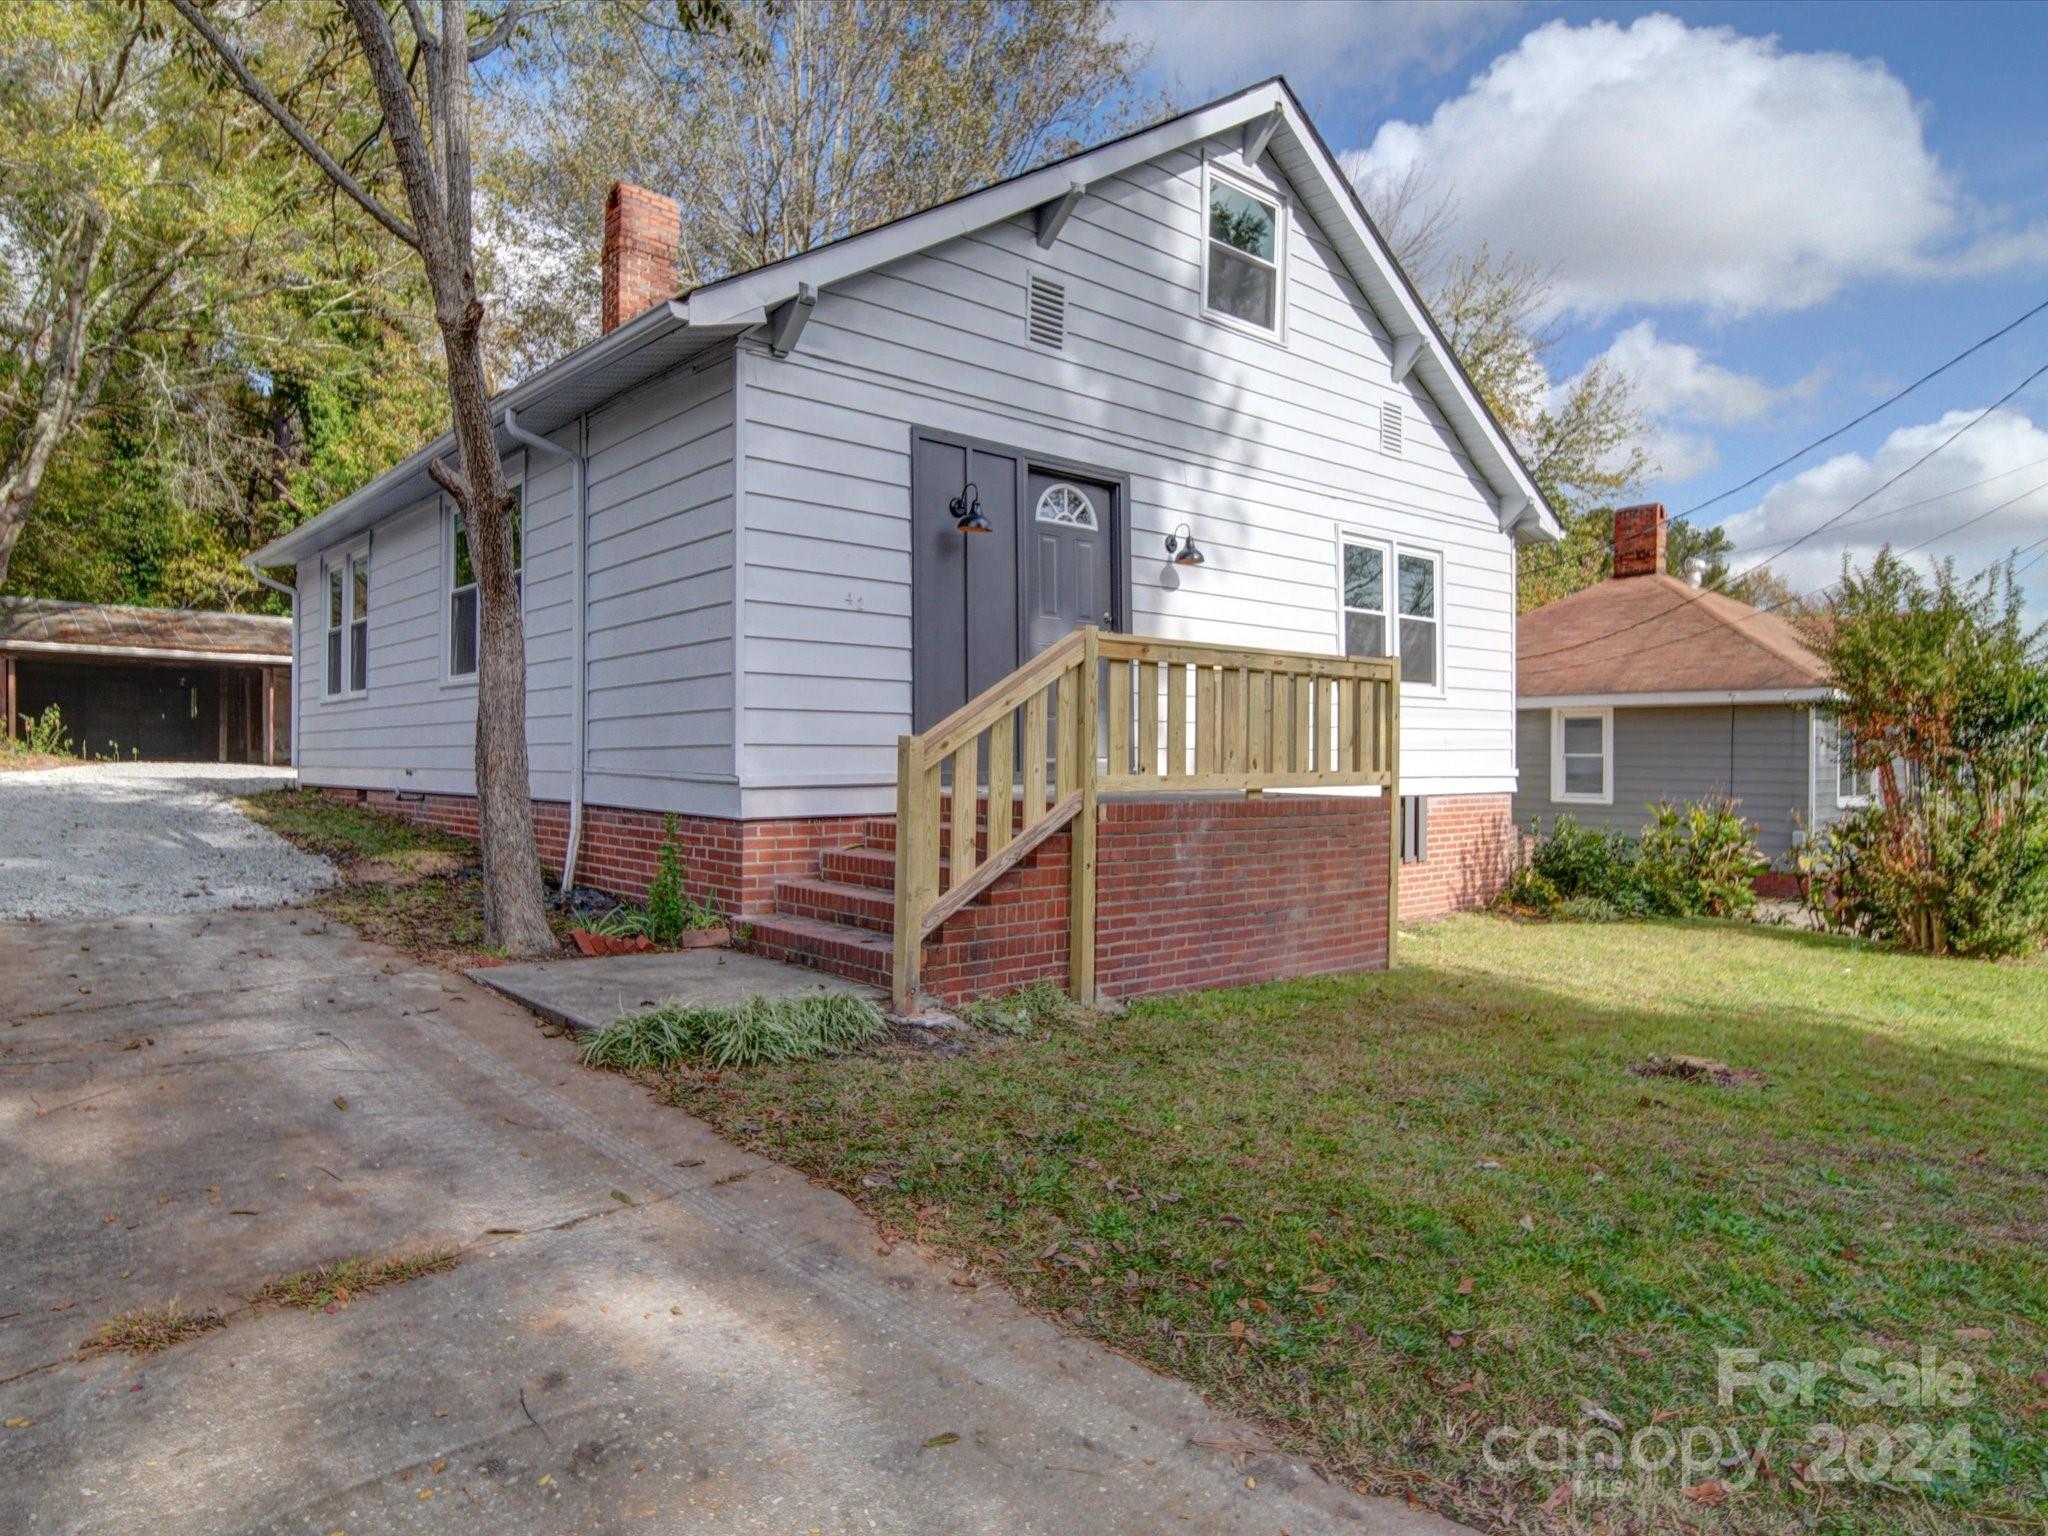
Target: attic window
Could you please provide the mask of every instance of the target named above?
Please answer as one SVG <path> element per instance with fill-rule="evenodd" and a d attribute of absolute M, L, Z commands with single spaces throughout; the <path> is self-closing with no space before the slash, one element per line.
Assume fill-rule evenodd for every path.
<path fill-rule="evenodd" d="M 1388 456 L 1397 457 L 1402 456 L 1404 444 L 1404 418 L 1402 408 L 1399 403 L 1385 403 L 1380 406 L 1379 417 L 1380 450 Z"/>
<path fill-rule="evenodd" d="M 1035 343 L 1057 350 L 1064 347 L 1066 299 L 1064 286 L 1033 273 L 1028 279 L 1027 328 L 1029 337 Z"/>
<path fill-rule="evenodd" d="M 1270 333 L 1279 330 L 1281 239 L 1278 204 L 1211 172 L 1207 189 L 1207 238 L 1205 244 L 1205 305 L 1211 313 Z"/>

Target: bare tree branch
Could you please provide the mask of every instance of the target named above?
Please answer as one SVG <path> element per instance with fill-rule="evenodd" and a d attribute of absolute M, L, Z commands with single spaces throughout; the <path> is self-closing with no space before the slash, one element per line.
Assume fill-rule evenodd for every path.
<path fill-rule="evenodd" d="M 419 237 L 410 224 L 388 208 L 353 177 L 314 138 L 245 65 L 238 52 L 209 22 L 192 0 L 170 0 L 172 4 L 224 62 L 245 93 L 268 113 L 293 142 L 338 186 L 394 236 L 412 247 L 419 247 Z"/>

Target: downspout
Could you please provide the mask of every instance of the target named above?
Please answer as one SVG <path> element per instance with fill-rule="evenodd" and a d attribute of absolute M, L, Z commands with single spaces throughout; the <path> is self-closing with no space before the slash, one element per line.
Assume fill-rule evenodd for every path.
<path fill-rule="evenodd" d="M 588 416 L 577 418 L 578 447 L 572 452 L 519 425 L 514 409 L 506 409 L 503 425 L 509 437 L 529 449 L 569 459 L 572 473 L 573 567 L 574 612 L 572 634 L 573 699 L 569 815 L 560 883 L 561 898 L 565 906 L 573 889 L 584 820 L 586 695 L 585 649 L 587 628 L 586 615 L 587 474 Z"/>
<path fill-rule="evenodd" d="M 296 772 L 300 743 L 299 719 L 301 684 L 300 670 L 301 642 L 298 618 L 297 587 L 286 585 L 271 578 L 252 566 L 250 572 L 261 586 L 287 596 L 291 605 L 291 622 L 292 644 L 289 673 L 290 685 L 290 765 Z"/>

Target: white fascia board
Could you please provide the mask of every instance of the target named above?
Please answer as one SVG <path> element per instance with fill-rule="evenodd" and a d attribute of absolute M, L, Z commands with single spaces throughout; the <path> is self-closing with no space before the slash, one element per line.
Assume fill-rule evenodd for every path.
<path fill-rule="evenodd" d="M 1192 143 L 1196 143 L 1286 107 L 1286 92 L 1276 80 L 1067 160 L 767 267 L 694 289 L 687 301 L 692 325 L 729 324 L 752 312 L 777 305 L 794 295 L 800 281 L 819 288 L 1022 215 L 1065 196 L 1071 184 L 1085 186 Z"/>
<path fill-rule="evenodd" d="M 1595 694 L 1528 696 L 1517 699 L 1518 709 L 1533 709 L 1618 707 L 1643 708 L 1730 705 L 1792 704 L 1822 702 L 1833 697 L 1833 690 L 1823 687 L 1714 691 L 1676 691 L 1623 694 Z"/>

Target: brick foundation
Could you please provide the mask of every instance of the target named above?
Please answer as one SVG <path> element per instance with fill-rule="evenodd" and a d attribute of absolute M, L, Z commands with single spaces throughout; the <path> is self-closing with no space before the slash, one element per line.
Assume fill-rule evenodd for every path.
<path fill-rule="evenodd" d="M 777 881 L 815 870 L 820 853 L 856 841 L 866 817 L 828 817 L 750 822 L 678 815 L 674 826 L 690 895 L 738 918 L 771 910 Z M 665 832 L 662 813 L 609 806 L 587 806 L 576 881 L 625 897 L 644 898 L 655 872 Z M 327 788 L 324 793 L 471 839 L 478 834 L 477 804 L 473 796 L 434 794 L 402 799 L 390 791 Z M 535 831 L 544 868 L 559 875 L 567 839 L 568 809 L 563 802 L 534 801 Z"/>
<path fill-rule="evenodd" d="M 1400 916 L 1403 923 L 1414 923 L 1483 906 L 1501 891 L 1513 870 L 1517 839 L 1510 794 L 1491 795 L 1433 796 L 1428 799 L 1427 859 L 1401 865 L 1399 878 Z"/>

